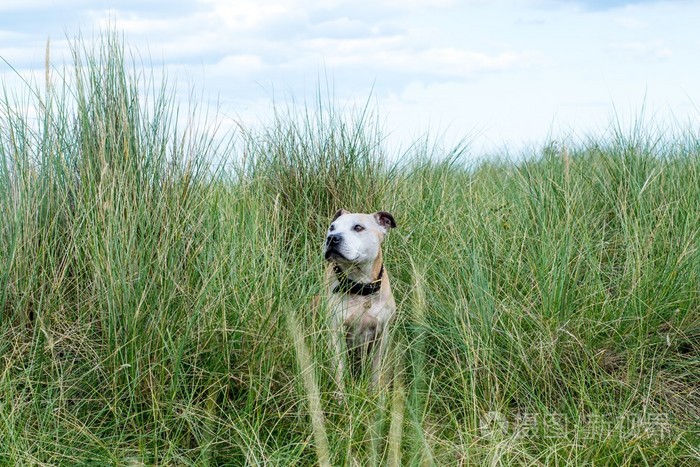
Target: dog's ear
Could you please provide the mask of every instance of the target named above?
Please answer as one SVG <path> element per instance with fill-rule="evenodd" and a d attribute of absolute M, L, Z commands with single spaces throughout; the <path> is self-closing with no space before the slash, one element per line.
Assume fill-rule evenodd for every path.
<path fill-rule="evenodd" d="M 390 213 L 383 211 L 379 211 L 374 213 L 374 217 L 377 223 L 381 226 L 387 231 L 391 228 L 396 228 L 396 223 L 393 217 Z"/>
<path fill-rule="evenodd" d="M 336 219 L 342 215 L 349 213 L 350 212 L 344 209 L 339 209 L 335 214 L 331 222 L 335 221 Z"/>

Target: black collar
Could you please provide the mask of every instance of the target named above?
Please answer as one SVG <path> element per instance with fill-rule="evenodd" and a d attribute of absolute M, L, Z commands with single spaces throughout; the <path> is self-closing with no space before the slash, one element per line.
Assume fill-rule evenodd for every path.
<path fill-rule="evenodd" d="M 369 283 L 363 283 L 354 281 L 348 278 L 348 277 L 337 264 L 334 267 L 334 271 L 339 282 L 339 284 L 333 289 L 332 293 L 341 293 L 365 296 L 377 293 L 381 287 L 381 281 L 384 269 L 382 263 L 377 279 Z"/>

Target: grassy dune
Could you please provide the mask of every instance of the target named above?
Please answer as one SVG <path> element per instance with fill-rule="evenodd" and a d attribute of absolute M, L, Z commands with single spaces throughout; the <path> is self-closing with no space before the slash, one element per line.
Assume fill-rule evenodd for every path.
<path fill-rule="evenodd" d="M 3 90 L 0 106 L 0 462 L 4 465 L 556 465 L 696 465 L 700 464 L 700 139 L 694 134 L 611 133 L 566 148 L 549 145 L 519 162 L 507 160 L 465 164 L 464 148 L 443 151 L 419 142 L 401 158 L 386 153 L 374 117 L 361 111 L 350 119 L 323 107 L 279 114 L 263 128 L 243 129 L 230 141 L 188 124 L 168 84 L 156 82 L 114 35 L 106 34 L 94 44 L 74 42 L 74 63 L 62 69 L 47 67 L 50 86 Z M 364 379 L 348 385 L 346 398 L 335 399 L 324 313 L 310 310 L 309 301 L 322 288 L 321 240 L 331 214 L 338 208 L 392 211 L 398 224 L 385 243 L 385 256 L 400 311 L 392 333 L 391 385 L 374 394 Z"/>

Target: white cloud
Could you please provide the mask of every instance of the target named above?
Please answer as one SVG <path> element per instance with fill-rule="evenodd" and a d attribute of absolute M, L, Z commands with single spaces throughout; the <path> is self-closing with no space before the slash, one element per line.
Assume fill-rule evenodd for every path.
<path fill-rule="evenodd" d="M 665 45 L 662 41 L 652 41 L 650 42 L 635 42 L 613 43 L 610 47 L 616 54 L 628 60 L 645 60 L 649 59 L 658 60 L 664 60 L 669 58 L 673 55 L 671 49 Z"/>
<path fill-rule="evenodd" d="M 298 15 L 300 10 L 294 7 L 293 2 L 238 0 L 234 2 L 223 0 L 200 0 L 199 3 L 209 6 L 208 12 L 206 16 L 211 20 L 220 21 L 228 28 L 235 30 L 255 30 L 279 18 L 284 18 Z"/>
<path fill-rule="evenodd" d="M 629 16 L 625 16 L 616 20 L 617 23 L 624 28 L 635 31 L 639 31 L 644 29 L 648 27 L 648 24 L 644 21 L 643 21 L 636 17 Z"/>
<path fill-rule="evenodd" d="M 455 48 L 436 48 L 427 50 L 414 54 L 408 54 L 400 59 L 400 63 L 410 71 L 416 73 L 424 72 L 428 70 L 432 73 L 444 76 L 467 76 L 480 72 L 503 71 L 531 64 L 536 59 L 536 54 L 524 52 L 508 51 L 490 54 Z"/>
<path fill-rule="evenodd" d="M 263 66 L 263 60 L 260 56 L 248 54 L 242 55 L 231 55 L 227 56 L 218 62 L 216 66 L 224 70 L 239 74 L 254 73 L 260 71 Z"/>
<path fill-rule="evenodd" d="M 382 37 L 368 37 L 356 39 L 314 38 L 301 41 L 300 45 L 306 52 L 323 58 L 327 65 L 335 67 L 344 67 L 353 66 L 388 71 L 394 73 L 415 74 L 423 76 L 448 77 L 463 77 L 472 76 L 477 73 L 500 71 L 529 66 L 542 61 L 542 56 L 535 52 L 525 52 L 513 50 L 506 50 L 494 53 L 489 53 L 453 47 L 414 48 L 415 42 L 405 35 L 394 35 Z"/>
<path fill-rule="evenodd" d="M 344 16 L 339 18 L 320 22 L 313 25 L 310 30 L 310 33 L 316 36 L 334 38 L 346 38 L 370 37 L 380 33 L 379 28 L 369 25 L 365 22 L 356 19 L 352 19 Z"/>
<path fill-rule="evenodd" d="M 0 4 L 0 12 L 15 12 L 33 10 L 44 8 L 47 6 L 46 0 L 3 0 Z M 85 4 L 85 0 L 62 0 L 60 5 L 64 8 L 70 8 L 78 5 Z"/>

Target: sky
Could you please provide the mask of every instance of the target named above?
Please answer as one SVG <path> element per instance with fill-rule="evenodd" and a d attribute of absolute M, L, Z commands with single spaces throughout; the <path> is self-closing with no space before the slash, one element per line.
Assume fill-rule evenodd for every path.
<path fill-rule="evenodd" d="M 54 65 L 69 61 L 68 42 L 80 34 L 88 39 L 111 27 L 124 34 L 125 42 L 177 83 L 178 97 L 187 102 L 194 87 L 204 106 L 218 107 L 227 125 L 256 124 L 270 120 L 274 102 L 314 102 L 319 85 L 338 109 L 349 109 L 371 103 L 391 147 L 404 148 L 427 133 L 449 145 L 466 137 L 474 154 L 486 154 L 506 148 L 512 151 L 553 140 L 574 140 L 605 133 L 616 119 L 624 126 L 642 117 L 672 126 L 697 128 L 700 117 L 700 3 L 687 0 L 668 1 L 536 0 L 501 1 L 471 0 L 328 0 L 321 2 L 294 0 L 124 0 L 119 2 L 99 0 L 1 0 L 0 5 L 0 78 L 4 87 L 22 86 L 17 74 L 43 76 L 46 44 L 49 37 Z"/>

